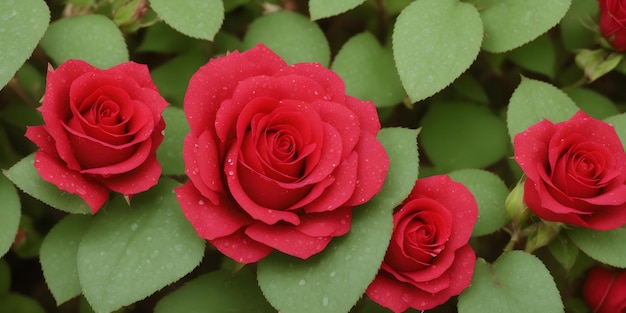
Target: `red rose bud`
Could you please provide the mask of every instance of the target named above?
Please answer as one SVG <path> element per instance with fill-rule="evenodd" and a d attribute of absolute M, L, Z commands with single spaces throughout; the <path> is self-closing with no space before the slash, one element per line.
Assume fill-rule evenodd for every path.
<path fill-rule="evenodd" d="M 613 47 L 617 50 L 622 51 L 626 50 L 626 2 L 619 0 L 598 0 L 600 11 L 599 26 L 602 34 Z"/>
<path fill-rule="evenodd" d="M 524 187 L 524 200 L 529 208 L 542 219 L 600 230 L 607 230 L 617 228 L 626 224 L 626 154 L 621 142 L 612 125 L 593 118 L 579 110 L 570 120 L 556 124 L 546 120 L 541 121 L 514 137 L 514 157 L 526 175 L 526 181 Z"/>
<path fill-rule="evenodd" d="M 595 266 L 588 271 L 583 288 L 583 297 L 593 313 L 609 313 L 624 312 L 626 309 L 626 271 L 622 270 L 613 270 L 599 266 Z"/>
<path fill-rule="evenodd" d="M 418 310 L 428 310 L 446 302 L 450 298 L 461 293 L 471 283 L 476 258 L 475 253 L 468 243 L 478 215 L 478 207 L 472 194 L 463 184 L 452 181 L 446 174 L 417 180 L 412 192 L 396 210 L 393 217 L 394 227 L 390 243 L 379 273 L 365 292 L 373 301 L 396 312 L 401 312 L 411 307 Z"/>
<path fill-rule="evenodd" d="M 69 60 L 60 65 L 57 69 L 48 71 L 44 98 L 41 109 L 44 125 L 28 127 L 25 135 L 40 148 L 35 155 L 35 167 L 42 178 L 62 190 L 80 196 L 91 208 L 95 214 L 106 201 L 111 190 L 128 196 L 142 192 L 155 185 L 161 173 L 161 167 L 156 158 L 156 151 L 163 138 L 164 123 L 161 114 L 167 103 L 160 95 L 150 76 L 147 66 L 131 62 L 124 63 L 105 70 L 98 69 L 81 60 Z"/>
<path fill-rule="evenodd" d="M 381 189 L 387 172 L 389 160 L 383 147 L 376 137 L 381 126 L 373 103 L 346 96 L 344 83 L 338 75 L 316 63 L 287 64 L 267 47 L 259 45 L 244 53 L 234 52 L 224 57 L 211 60 L 194 74 L 189 83 L 184 102 L 184 108 L 191 131 L 185 138 L 183 156 L 189 181 L 175 191 L 183 211 L 201 238 L 207 239 L 221 252 L 240 263 L 256 262 L 275 250 L 304 259 L 322 251 L 332 238 L 349 232 L 353 206 L 365 203 Z"/>

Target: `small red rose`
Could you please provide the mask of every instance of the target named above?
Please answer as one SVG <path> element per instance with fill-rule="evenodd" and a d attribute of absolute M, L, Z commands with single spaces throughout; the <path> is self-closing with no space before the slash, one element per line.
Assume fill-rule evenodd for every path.
<path fill-rule="evenodd" d="M 610 124 L 593 118 L 579 110 L 570 120 L 556 124 L 546 120 L 541 121 L 514 137 L 514 157 L 526 175 L 526 181 L 524 185 L 524 200 L 531 211 L 542 219 L 600 230 L 607 230 L 617 228 L 626 224 L 626 154 L 621 142 L 614 129 Z"/>
<path fill-rule="evenodd" d="M 444 303 L 450 298 L 459 294 L 471 283 L 476 257 L 474 252 L 468 243 L 478 215 L 478 207 L 472 194 L 463 184 L 452 181 L 446 174 L 417 180 L 412 192 L 396 210 L 393 217 L 394 227 L 390 243 L 379 273 L 365 292 L 375 302 L 396 312 L 402 312 L 410 307 L 419 310 L 425 310 L 433 308 Z"/>
<path fill-rule="evenodd" d="M 211 60 L 194 74 L 186 92 L 184 108 L 191 131 L 185 138 L 183 155 L 190 180 L 176 191 L 182 210 L 200 236 L 208 240 L 224 254 L 241 263 L 257 262 L 275 249 L 300 258 L 307 258 L 323 250 L 333 237 L 349 232 L 353 206 L 366 202 L 380 190 L 387 174 L 388 158 L 383 147 L 376 138 L 380 125 L 373 103 L 346 96 L 343 82 L 338 75 L 316 63 L 287 64 L 267 47 L 259 45 L 243 53 L 233 52 L 224 57 Z"/>
<path fill-rule="evenodd" d="M 26 136 L 40 148 L 35 155 L 35 167 L 43 179 L 54 184 L 60 189 L 79 196 L 90 206 L 94 215 L 107 200 L 111 190 L 129 196 L 145 191 L 155 185 L 161 173 L 161 167 L 156 158 L 156 151 L 163 138 L 164 123 L 161 114 L 167 103 L 160 95 L 151 78 L 147 66 L 131 62 L 127 62 L 105 70 L 98 69 L 81 60 L 67 60 L 56 69 L 48 71 L 43 102 L 40 108 L 45 125 L 27 127 Z"/>
<path fill-rule="evenodd" d="M 589 270 L 583 288 L 583 297 L 588 305 L 594 313 L 617 313 L 626 311 L 626 271 L 620 270 L 613 270 L 599 266 L 595 266 Z"/>
<path fill-rule="evenodd" d="M 626 2 L 622 0 L 598 0 L 600 8 L 600 12 L 599 25 L 601 33 L 616 50 L 622 51 L 626 50 Z"/>

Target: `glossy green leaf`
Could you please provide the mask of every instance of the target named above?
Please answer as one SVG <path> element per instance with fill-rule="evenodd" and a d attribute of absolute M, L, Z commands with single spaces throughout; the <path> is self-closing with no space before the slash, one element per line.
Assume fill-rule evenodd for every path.
<path fill-rule="evenodd" d="M 506 125 L 503 120 L 493 114 L 487 107 L 465 102 L 442 102 L 433 103 L 423 118 L 421 137 L 424 151 L 435 166 L 443 171 L 465 168 L 483 168 L 503 158 L 507 152 L 508 144 Z"/>
<path fill-rule="evenodd" d="M 105 69 L 129 60 L 129 54 L 122 34 L 115 24 L 109 19 L 102 15 L 93 14 L 60 19 L 51 24 L 45 34 L 40 43 L 45 52 L 58 65 L 69 59 L 81 59 L 96 67 Z"/>
<path fill-rule="evenodd" d="M 0 209 L 0 257 L 4 256 L 9 250 L 15 239 L 20 220 L 21 210 L 20 200 L 16 189 L 13 185 L 4 175 L 0 175 L 0 199 L 2 199 L 2 209 Z"/>
<path fill-rule="evenodd" d="M 483 42 L 482 48 L 487 51 L 496 53 L 511 50 L 531 41 L 555 26 L 563 17 L 569 8 L 571 0 L 555 0 L 551 1 L 539 0 L 480 0 L 475 2 L 476 7 L 480 8 L 480 15 L 483 22 L 485 33 L 485 39 Z"/>
<path fill-rule="evenodd" d="M 4 87 L 29 57 L 46 31 L 50 20 L 50 13 L 46 3 L 42 0 L 5 0 L 0 2 L 0 89 Z"/>
<path fill-rule="evenodd" d="M 81 289 L 77 269 L 77 256 L 79 244 L 90 224 L 92 216 L 75 215 L 71 215 L 66 217 L 53 227 L 43 240 L 40 251 L 40 260 L 46 283 L 57 303 L 59 305 L 81 294 Z"/>
<path fill-rule="evenodd" d="M 572 0 L 570 8 L 560 22 L 560 27 L 561 37 L 564 45 L 567 50 L 574 52 L 580 49 L 592 47 L 594 45 L 597 34 L 591 25 L 595 25 L 597 21 L 596 19 L 599 13 L 599 6 L 597 1 L 579 0 Z"/>
<path fill-rule="evenodd" d="M 232 312 L 269 313 L 276 312 L 263 296 L 257 284 L 253 271 L 247 267 L 246 267 L 235 273 L 226 270 L 222 270 L 208 273 L 196 278 L 162 299 L 157 304 L 154 311 L 156 313 L 177 313 L 181 312 L 190 313 L 202 313 L 207 312 L 207 308 L 211 308 L 211 312 Z"/>
<path fill-rule="evenodd" d="M 377 107 L 381 107 L 392 106 L 402 102 L 405 93 L 397 73 L 391 52 L 382 47 L 375 37 L 369 31 L 355 36 L 345 43 L 334 59 L 331 69 L 342 77 L 346 86 L 346 93 L 359 99 L 370 100 L 374 102 Z"/>
<path fill-rule="evenodd" d="M 4 172 L 5 176 L 11 180 L 18 188 L 33 197 L 57 209 L 70 213 L 74 213 L 91 214 L 91 209 L 79 196 L 68 193 L 59 189 L 54 185 L 43 180 L 39 175 L 34 166 L 34 153 L 23 159 Z"/>
<path fill-rule="evenodd" d="M 563 90 L 576 104 L 580 108 L 589 115 L 597 119 L 603 119 L 618 114 L 619 110 L 611 99 L 591 89 L 576 87 L 564 88 Z"/>
<path fill-rule="evenodd" d="M 173 106 L 168 106 L 163 112 L 163 117 L 166 124 L 164 139 L 157 151 L 157 157 L 162 167 L 162 174 L 167 175 L 184 175 L 184 163 L 182 153 L 184 139 L 189 131 L 189 127 L 183 109 Z"/>
<path fill-rule="evenodd" d="M 522 132 L 532 125 L 541 121 L 545 118 L 555 123 L 567 120 L 579 110 L 573 101 L 563 92 L 557 88 L 547 83 L 526 78 L 522 78 L 521 82 L 514 92 L 509 102 L 507 114 L 507 123 L 510 137 L 512 141 L 516 134 Z"/>
<path fill-rule="evenodd" d="M 309 9 L 310 15 L 312 20 L 316 20 L 325 18 L 337 15 L 343 13 L 356 7 L 366 1 L 364 0 L 344 0 L 340 1 L 332 0 L 309 0 Z"/>
<path fill-rule="evenodd" d="M 208 60 L 205 52 L 198 50 L 194 50 L 181 54 L 156 68 L 150 73 L 153 79 L 158 88 L 161 95 L 169 102 L 177 106 L 182 107 L 186 90 L 191 76 L 197 71 L 199 67 L 205 64 Z"/>
<path fill-rule="evenodd" d="M 150 3 L 152 9 L 171 27 L 188 36 L 211 41 L 221 27 L 224 17 L 224 6 L 222 0 L 180 0 L 176 1 L 164 0 L 151 0 Z"/>
<path fill-rule="evenodd" d="M 586 254 L 592 258 L 605 264 L 621 268 L 626 268 L 626 246 L 623 239 L 626 238 L 626 228 L 621 228 L 605 231 L 594 230 L 580 227 L 576 227 L 568 230 L 567 234 L 578 247 Z"/>
<path fill-rule="evenodd" d="M 626 147 L 626 113 L 621 113 L 623 114 L 614 115 L 603 120 L 606 122 L 614 126 L 614 128 L 616 132 L 622 143 L 622 145 Z"/>
<path fill-rule="evenodd" d="M 487 312 L 510 313 L 541 312 L 559 313 L 565 311 L 559 292 L 550 273 L 541 261 L 533 255 L 519 251 L 504 252 L 493 264 L 488 264 L 485 260 L 478 258 L 471 285 L 461 293 L 458 299 L 458 313 L 482 313 Z"/>
<path fill-rule="evenodd" d="M 45 311 L 37 301 L 33 298 L 28 297 L 20 294 L 14 293 L 10 293 L 5 295 L 0 295 L 0 312 L 23 313 L 45 313 Z"/>
<path fill-rule="evenodd" d="M 383 188 L 371 201 L 354 209 L 351 229 L 349 233 L 339 238 L 334 239 L 324 251 L 306 260 L 302 260 L 275 252 L 258 263 L 258 282 L 265 296 L 273 306 L 283 313 L 318 312 L 347 312 L 357 302 L 377 273 L 384 256 L 392 230 L 392 213 L 394 208 L 402 202 L 414 185 L 418 173 L 418 161 L 415 130 L 396 128 L 382 129 L 378 137 L 385 147 L 390 158 L 390 168 Z"/>
<path fill-rule="evenodd" d="M 546 35 L 542 35 L 532 41 L 513 50 L 508 55 L 509 59 L 522 68 L 533 72 L 542 74 L 550 78 L 554 78 L 556 69 L 556 49 L 550 37 Z"/>
<path fill-rule="evenodd" d="M 281 11 L 263 16 L 256 19 L 251 23 L 244 38 L 244 48 L 249 49 L 259 43 L 263 43 L 284 59 L 288 64 L 292 64 L 302 62 L 318 62 L 327 67 L 330 61 L 330 50 L 328 42 L 320 27 L 303 15 L 289 11 Z"/>
<path fill-rule="evenodd" d="M 173 190 L 178 184 L 168 179 L 162 179 L 159 184 L 148 191 L 133 197 L 130 208 L 121 196 L 117 196 L 93 218 L 90 226 L 79 245 L 77 257 L 79 280 L 85 297 L 96 312 L 109 312 L 142 299 L 171 283 L 175 282 L 195 268 L 202 259 L 204 251 L 204 240 L 200 239 L 190 224 L 182 214 Z"/>
<path fill-rule="evenodd" d="M 474 6 L 454 0 L 422 0 L 415 1 L 403 10 L 396 21 L 392 36 L 393 52 L 399 74 L 404 87 L 412 101 L 416 102 L 431 96 L 447 86 L 468 69 L 477 57 L 483 36 L 483 29 L 479 14 Z"/>
<path fill-rule="evenodd" d="M 452 179 L 465 185 L 474 196 L 479 208 L 478 215 L 478 219 L 473 230 L 472 236 L 480 236 L 492 233 L 504 226 L 509 220 L 504 207 L 506 198 L 509 192 L 502 179 L 493 173 L 477 169 L 463 169 L 448 173 Z"/>

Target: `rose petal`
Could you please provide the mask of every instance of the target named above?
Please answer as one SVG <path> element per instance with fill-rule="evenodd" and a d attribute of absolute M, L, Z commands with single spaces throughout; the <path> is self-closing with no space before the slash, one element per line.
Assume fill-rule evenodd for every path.
<path fill-rule="evenodd" d="M 304 207 L 305 212 L 309 213 L 318 212 L 322 212 L 332 210 L 340 206 L 345 204 L 352 195 L 356 187 L 356 183 L 358 170 L 358 156 L 356 152 L 354 152 L 341 163 L 333 173 L 335 179 L 333 183 L 325 189 L 324 193 L 319 196 L 312 202 Z"/>
<path fill-rule="evenodd" d="M 62 190 L 79 196 L 90 206 L 94 215 L 108 200 L 109 191 L 101 185 L 84 177 L 79 173 L 69 170 L 58 160 L 40 150 L 35 153 L 35 161 L 34 165 L 42 179 L 55 185 Z"/>
<path fill-rule="evenodd" d="M 306 235 L 313 237 L 318 237 L 327 236 L 332 237 L 341 236 L 349 232 L 352 213 L 352 207 L 341 207 L 332 211 L 320 213 L 311 213 L 302 216 L 300 225 L 296 226 L 296 230 Z"/>
<path fill-rule="evenodd" d="M 369 101 L 364 101 L 347 95 L 345 104 L 347 108 L 356 114 L 359 120 L 361 130 L 369 133 L 376 136 L 381 127 L 380 122 L 376 108 L 373 102 Z"/>
<path fill-rule="evenodd" d="M 25 135 L 28 139 L 35 143 L 42 151 L 49 155 L 54 156 L 58 155 L 54 144 L 54 140 L 49 134 L 46 129 L 44 125 L 38 126 L 28 126 L 26 130 Z"/>
<path fill-rule="evenodd" d="M 423 292 L 416 290 L 409 285 L 406 284 L 387 277 L 382 271 L 375 277 L 374 281 L 370 284 L 366 290 L 366 293 L 368 297 L 380 305 L 389 309 L 396 313 L 403 312 L 409 308 L 413 298 L 415 298 L 419 295 L 423 295 Z M 410 296 L 414 293 L 413 297 Z"/>
<path fill-rule="evenodd" d="M 211 244 L 224 254 L 237 262 L 247 264 L 256 262 L 265 257 L 273 250 L 272 248 L 253 240 L 246 235 L 243 230 L 239 230 L 231 235 L 210 240 Z"/>
<path fill-rule="evenodd" d="M 368 133 L 362 132 L 356 150 L 359 156 L 356 187 L 355 192 L 346 204 L 354 206 L 362 204 L 368 201 L 381 190 L 387 174 L 389 163 L 389 159 L 382 144 L 378 141 L 374 135 Z"/>
<path fill-rule="evenodd" d="M 200 237 L 211 240 L 232 235 L 243 227 L 252 223 L 251 219 L 242 213 L 228 201 L 220 201 L 220 205 L 215 205 L 206 198 L 201 195 L 191 182 L 188 182 L 183 185 L 174 189 L 184 215 L 190 222 Z"/>
<path fill-rule="evenodd" d="M 276 76 L 278 77 L 296 75 L 309 77 L 320 85 L 325 89 L 327 96 L 321 98 L 325 100 L 340 103 L 344 103 L 346 98 L 345 89 L 345 85 L 342 79 L 337 74 L 318 63 L 298 63 L 282 69 Z M 300 90 L 299 87 L 293 90 Z"/>
<path fill-rule="evenodd" d="M 119 174 L 110 176 L 103 175 L 102 179 L 102 183 L 111 190 L 126 195 L 132 195 L 140 193 L 149 189 L 157 184 L 162 170 L 161 165 L 154 156 L 150 156 L 144 163 L 132 170 L 123 172 Z"/>
<path fill-rule="evenodd" d="M 330 237 L 315 237 L 309 236 L 297 230 L 294 226 L 282 225 L 269 225 L 260 223 L 256 223 L 246 228 L 245 234 L 254 240 L 285 253 L 302 259 L 306 259 L 315 254 L 319 253 L 327 246 L 331 239 Z"/>

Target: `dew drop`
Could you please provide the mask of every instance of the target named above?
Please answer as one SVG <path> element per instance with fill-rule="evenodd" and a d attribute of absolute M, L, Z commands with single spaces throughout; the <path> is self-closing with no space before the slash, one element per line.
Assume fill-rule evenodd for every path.
<path fill-rule="evenodd" d="M 136 223 L 132 223 L 130 226 L 131 231 L 133 231 L 133 232 L 137 230 L 138 226 Z"/>
<path fill-rule="evenodd" d="M 328 306 L 328 297 L 326 296 L 323 297 L 322 305 L 324 306 Z"/>
<path fill-rule="evenodd" d="M 202 200 L 198 200 L 198 205 L 203 205 L 206 203 Z"/>
<path fill-rule="evenodd" d="M 306 283 L 307 282 L 303 279 L 301 279 L 298 284 L 300 285 L 298 286 L 304 286 Z"/>

